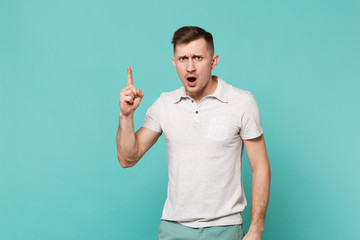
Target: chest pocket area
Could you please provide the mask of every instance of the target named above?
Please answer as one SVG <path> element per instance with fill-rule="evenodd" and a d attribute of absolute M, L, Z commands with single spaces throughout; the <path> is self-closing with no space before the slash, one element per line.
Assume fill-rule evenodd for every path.
<path fill-rule="evenodd" d="M 209 122 L 207 135 L 210 139 L 214 141 L 219 142 L 225 141 L 230 139 L 233 138 L 237 131 L 233 125 L 231 118 L 221 117 L 217 117 L 215 118 L 211 118 Z"/>

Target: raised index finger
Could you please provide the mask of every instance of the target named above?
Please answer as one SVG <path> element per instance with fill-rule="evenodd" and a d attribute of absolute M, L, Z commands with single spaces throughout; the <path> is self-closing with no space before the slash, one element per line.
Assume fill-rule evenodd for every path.
<path fill-rule="evenodd" d="M 127 69 L 127 85 L 133 85 L 132 71 L 130 66 L 128 66 Z"/>

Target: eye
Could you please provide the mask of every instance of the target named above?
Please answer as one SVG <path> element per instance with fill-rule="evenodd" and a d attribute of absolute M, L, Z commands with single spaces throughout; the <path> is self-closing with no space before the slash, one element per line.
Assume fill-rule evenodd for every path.
<path fill-rule="evenodd" d="M 182 57 L 180 57 L 179 59 L 180 61 L 184 61 L 188 58 L 184 56 Z"/>
<path fill-rule="evenodd" d="M 195 56 L 196 60 L 202 60 L 202 57 L 200 56 L 196 56 L 196 58 Z"/>

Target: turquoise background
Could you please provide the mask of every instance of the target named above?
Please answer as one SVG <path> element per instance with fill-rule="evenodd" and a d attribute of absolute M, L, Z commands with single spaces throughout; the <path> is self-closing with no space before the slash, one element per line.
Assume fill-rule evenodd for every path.
<path fill-rule="evenodd" d="M 263 239 L 360 239 L 358 216 L 360 212 L 359 169 L 359 135 L 360 26 L 360 2 L 323 0 L 281 1 L 158 1 L 39 1 L 1 0 L 0 8 L 0 239 L 156 239 L 167 188 L 167 162 L 165 142 L 163 136 L 134 168 L 122 169 L 117 161 L 115 138 L 118 125 L 119 93 L 126 84 L 126 65 L 132 66 L 135 86 L 145 92 L 145 97 L 135 115 L 136 128 L 142 125 L 146 110 L 162 92 L 177 89 L 181 84 L 171 63 L 172 51 L 171 39 L 174 31 L 183 25 L 197 25 L 211 32 L 215 41 L 215 52 L 220 55 L 220 61 L 214 73 L 235 86 L 253 92 L 259 104 L 272 172 L 271 193 Z M 245 157 L 243 175 L 248 202 L 251 201 L 251 170 Z M 249 227 L 250 209 L 250 204 L 244 212 L 245 230 Z"/>

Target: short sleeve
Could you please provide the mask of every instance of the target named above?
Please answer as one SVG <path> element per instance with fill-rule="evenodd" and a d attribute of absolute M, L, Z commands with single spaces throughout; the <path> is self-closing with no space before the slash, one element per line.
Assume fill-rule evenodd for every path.
<path fill-rule="evenodd" d="M 258 105 L 253 95 L 251 93 L 247 99 L 246 103 L 245 104 L 245 110 L 243 116 L 242 115 L 241 128 L 240 135 L 242 139 L 246 140 L 255 138 L 261 136 L 263 132 L 260 116 L 260 113 Z"/>
<path fill-rule="evenodd" d="M 161 116 L 161 112 L 162 114 L 161 107 L 162 104 L 161 95 L 151 106 L 147 111 L 146 114 L 144 121 L 143 127 L 147 128 L 159 133 L 162 133 L 161 120 L 160 122 Z"/>

